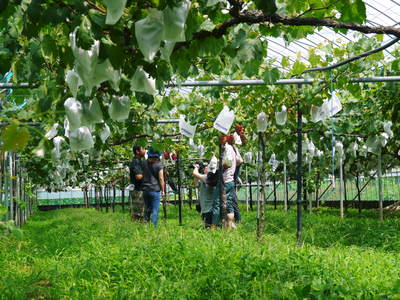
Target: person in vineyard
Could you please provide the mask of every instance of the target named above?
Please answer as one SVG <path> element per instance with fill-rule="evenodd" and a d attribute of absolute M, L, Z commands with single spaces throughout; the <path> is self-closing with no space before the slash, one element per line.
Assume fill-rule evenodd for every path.
<path fill-rule="evenodd" d="M 202 219 L 204 220 L 204 224 L 205 228 L 210 228 L 212 221 L 212 216 L 213 194 L 216 187 L 208 184 L 207 183 L 208 166 L 204 166 L 202 169 L 199 165 L 195 164 L 193 169 L 194 183 L 195 187 L 199 187 L 199 199 L 201 211 Z"/>
<path fill-rule="evenodd" d="M 157 226 L 158 222 L 158 215 L 160 204 L 161 197 L 165 197 L 164 167 L 160 160 L 161 153 L 154 150 L 152 146 L 147 153 L 148 159 L 142 163 L 143 175 L 142 182 L 142 186 L 144 202 L 144 221 L 149 222 L 151 217 L 151 221 L 154 226 Z"/>
<path fill-rule="evenodd" d="M 241 166 L 244 162 L 237 145 L 243 145 L 247 142 L 246 141 L 244 134 L 244 127 L 241 125 L 236 125 L 235 128 L 236 136 L 230 136 L 229 141 L 229 143 L 233 148 L 235 152 L 236 158 L 236 166 L 234 174 L 234 183 L 235 183 L 233 203 L 234 209 L 234 215 L 235 221 L 239 223 L 241 220 L 240 210 L 239 208 L 237 194 L 237 185 L 240 184 L 240 180 L 239 175 Z"/>
<path fill-rule="evenodd" d="M 132 190 L 131 189 L 129 194 L 130 198 L 130 202 L 131 220 L 134 221 L 143 219 L 144 204 L 142 187 L 141 185 L 143 176 L 142 165 L 142 159 L 145 155 L 145 149 L 140 146 L 136 145 L 132 148 L 134 156 L 131 162 L 129 167 L 130 175 L 130 183 L 134 186 Z"/>
<path fill-rule="evenodd" d="M 223 136 L 220 138 L 220 142 L 223 147 L 222 160 L 223 181 L 226 198 L 226 203 L 227 221 L 226 226 L 228 229 L 232 229 L 236 228 L 234 221 L 234 174 L 236 167 L 236 154 L 231 144 L 232 142 L 233 136 Z M 217 184 L 214 193 L 213 197 L 212 220 L 212 226 L 213 228 L 219 225 L 221 221 L 221 212 L 220 208 L 221 200 L 221 195 L 220 184 Z"/>

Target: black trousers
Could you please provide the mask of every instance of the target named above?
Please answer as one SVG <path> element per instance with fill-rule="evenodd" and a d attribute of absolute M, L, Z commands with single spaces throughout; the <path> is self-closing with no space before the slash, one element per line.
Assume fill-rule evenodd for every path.
<path fill-rule="evenodd" d="M 236 223 L 237 221 L 237 223 L 241 222 L 241 217 L 239 208 L 238 204 L 238 200 L 236 192 L 236 188 L 235 186 L 234 191 L 233 203 L 234 217 Z"/>
<path fill-rule="evenodd" d="M 205 228 L 210 228 L 212 223 L 212 211 L 211 211 L 207 213 L 202 213 L 201 216 L 204 221 Z"/>

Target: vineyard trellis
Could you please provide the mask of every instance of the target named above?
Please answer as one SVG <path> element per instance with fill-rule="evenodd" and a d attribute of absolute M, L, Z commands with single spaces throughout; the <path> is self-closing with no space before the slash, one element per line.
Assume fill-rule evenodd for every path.
<path fill-rule="evenodd" d="M 303 182 L 302 178 L 303 174 L 302 155 L 302 111 L 300 108 L 300 100 L 297 103 L 297 203 L 297 226 L 296 239 L 299 246 L 302 244 L 302 188 Z M 264 85 L 269 84 L 262 80 L 234 80 L 232 81 L 199 81 L 185 82 L 177 84 L 168 84 L 167 87 L 185 86 L 190 87 L 201 87 L 220 86 L 224 87 L 231 86 L 242 86 L 246 85 L 250 86 L 259 85 Z M 379 76 L 377 77 L 355 78 L 351 78 L 350 81 L 356 83 L 364 83 L 369 82 L 373 83 L 380 82 L 400 82 L 400 76 Z M 311 84 L 320 80 L 316 80 L 313 78 L 306 78 L 302 79 L 291 79 L 279 80 L 274 83 L 276 85 L 297 85 L 300 89 L 302 84 Z M 381 156 L 379 151 L 378 160 L 378 171 L 379 193 L 379 197 L 380 219 L 383 220 L 383 202 L 381 180 L 382 173 L 381 170 Z M 342 218 L 344 217 L 343 210 L 344 212 L 343 200 L 341 197 L 340 204 L 340 213 Z M 264 192 L 262 192 L 261 199 L 261 204 L 259 203 L 258 207 L 264 208 Z M 261 228 L 256 229 L 258 234 L 263 231 L 263 222 L 256 224 Z M 342 170 L 341 173 L 340 189 L 342 189 Z M 263 210 L 261 213 L 261 220 L 263 221 Z M 334 140 L 334 136 L 332 136 L 332 144 Z M 265 165 L 265 160 L 263 160 L 263 165 Z M 265 167 L 261 169 L 265 171 Z M 263 182 L 260 186 L 264 186 Z M 350 58 L 347 62 L 352 60 Z M 318 69 L 313 71 L 320 71 Z"/>

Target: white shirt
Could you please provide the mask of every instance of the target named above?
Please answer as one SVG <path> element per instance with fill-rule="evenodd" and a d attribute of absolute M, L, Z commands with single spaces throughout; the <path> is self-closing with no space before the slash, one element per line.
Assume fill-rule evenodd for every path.
<path fill-rule="evenodd" d="M 236 154 L 232 146 L 227 143 L 225 145 L 225 150 L 224 157 L 227 157 L 231 162 L 232 160 L 232 166 L 225 170 L 223 174 L 223 179 L 225 184 L 226 183 L 234 181 L 234 175 L 236 167 Z"/>

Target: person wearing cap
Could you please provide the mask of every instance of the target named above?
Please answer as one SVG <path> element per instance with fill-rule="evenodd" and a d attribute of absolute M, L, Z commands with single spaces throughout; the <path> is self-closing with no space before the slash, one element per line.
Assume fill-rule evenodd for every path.
<path fill-rule="evenodd" d="M 138 220 L 142 220 L 143 218 L 144 203 L 143 196 L 142 185 L 141 187 L 143 177 L 142 164 L 143 163 L 142 159 L 145 155 L 145 149 L 140 146 L 136 145 L 132 148 L 134 156 L 131 162 L 129 167 L 130 175 L 130 182 L 133 186 L 133 190 L 130 190 L 130 206 L 131 220 L 133 221 Z"/>
<path fill-rule="evenodd" d="M 165 197 L 164 167 L 160 160 L 161 153 L 154 150 L 151 146 L 147 153 L 148 159 L 142 163 L 143 177 L 141 187 L 142 185 L 144 204 L 144 221 L 147 222 L 151 221 L 154 226 L 157 226 L 158 222 L 158 215 L 160 204 L 161 197 Z"/>
<path fill-rule="evenodd" d="M 199 187 L 199 199 L 202 219 L 204 220 L 204 224 L 205 228 L 210 228 L 212 223 L 212 215 L 213 195 L 215 187 L 207 184 L 208 164 L 202 168 L 199 165 L 195 164 L 193 169 L 194 183 L 195 187 Z"/>

